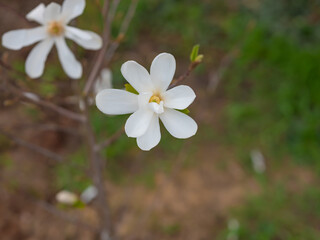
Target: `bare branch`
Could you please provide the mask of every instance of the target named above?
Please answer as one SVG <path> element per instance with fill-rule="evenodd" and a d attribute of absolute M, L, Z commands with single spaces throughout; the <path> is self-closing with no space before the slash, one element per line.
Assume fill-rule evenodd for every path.
<path fill-rule="evenodd" d="M 36 201 L 37 205 L 39 206 L 51 214 L 60 218 L 71 223 L 80 227 L 82 227 L 94 232 L 97 232 L 98 230 L 97 228 L 84 222 L 79 219 L 68 214 L 58 209 L 54 206 L 46 202 L 42 201 Z"/>
<path fill-rule="evenodd" d="M 83 91 L 84 96 L 87 96 L 89 93 L 98 75 L 102 65 L 107 48 L 109 44 L 110 38 L 111 24 L 110 20 L 107 15 L 106 17 L 105 15 L 105 23 L 103 33 L 103 45 L 97 56 L 94 60 L 94 64 L 92 69 L 90 73 Z M 104 11 L 106 14 L 109 10 L 110 1 L 109 0 L 105 0 Z"/>
<path fill-rule="evenodd" d="M 81 133 L 79 133 L 78 129 L 70 127 L 63 126 L 55 124 L 29 124 L 27 125 L 22 125 L 15 127 L 15 129 L 22 130 L 27 130 L 31 128 L 34 128 L 35 131 L 55 131 L 62 132 L 77 136 L 81 135 Z"/>
<path fill-rule="evenodd" d="M 24 15 L 20 14 L 19 12 L 12 8 L 6 5 L 7 4 L 0 3 L 0 8 L 1 8 L 5 11 L 9 11 L 11 12 L 22 20 L 23 20 L 25 24 L 30 25 L 30 22 L 26 19 Z"/>
<path fill-rule="evenodd" d="M 210 78 L 207 90 L 213 93 L 217 88 L 221 80 L 225 74 L 228 68 L 234 61 L 234 60 L 238 54 L 238 52 L 237 48 L 233 50 L 225 55 L 222 59 L 219 66 L 215 72 L 210 76 Z"/>
<path fill-rule="evenodd" d="M 106 64 L 108 64 L 111 60 L 115 52 L 119 46 L 124 37 L 127 32 L 129 25 L 134 15 L 137 6 L 138 0 L 132 0 L 126 15 L 123 21 L 117 38 L 116 41 L 112 42 L 106 54 Z"/>
<path fill-rule="evenodd" d="M 124 132 L 124 129 L 122 128 L 113 135 L 96 147 L 97 152 L 98 151 L 102 150 L 102 149 L 107 147 L 116 141 L 121 137 Z"/>
<path fill-rule="evenodd" d="M 43 100 L 40 97 L 37 99 L 29 96 L 33 93 L 31 93 L 27 92 L 30 94 L 25 94 L 26 92 L 15 86 L 13 84 L 7 83 L 6 87 L 8 87 L 6 89 L 12 91 L 10 92 L 24 99 L 29 102 L 44 108 L 48 109 L 66 117 L 70 119 L 75 120 L 80 122 L 84 122 L 85 120 L 84 116 L 80 114 L 66 109 L 47 101 Z M 33 94 L 36 96 L 38 95 Z"/>
<path fill-rule="evenodd" d="M 172 81 L 172 83 L 169 87 L 171 88 L 176 86 L 181 82 L 185 80 L 185 79 L 189 77 L 189 76 L 192 72 L 201 62 L 197 61 L 193 61 L 195 62 L 191 62 L 186 72 L 182 75 L 176 79 Z"/>
<path fill-rule="evenodd" d="M 86 97 L 89 93 L 93 85 L 102 66 L 104 59 L 106 59 L 107 64 L 110 62 L 115 52 L 127 31 L 130 23 L 134 15 L 138 1 L 139 0 L 132 0 L 128 10 L 126 16 L 125 16 L 120 28 L 120 31 L 116 40 L 116 41 L 110 44 L 110 34 L 111 22 L 113 19 L 113 17 L 108 17 L 106 23 L 104 33 L 105 31 L 104 38 L 104 44 L 101 50 L 100 51 L 94 66 L 88 78 L 88 80 L 85 86 L 84 90 L 84 94 Z"/>
<path fill-rule="evenodd" d="M 92 128 L 89 119 L 90 119 L 89 112 L 89 106 L 87 101 L 85 101 L 85 108 L 84 112 L 87 119 L 85 125 L 87 133 L 87 139 L 90 151 L 89 155 L 91 163 L 92 169 L 92 176 L 94 184 L 98 190 L 99 193 L 97 197 L 96 208 L 99 215 L 100 221 L 100 240 L 111 240 L 111 232 L 112 226 L 111 228 L 110 214 L 107 201 L 107 195 L 105 187 L 103 182 L 104 162 L 101 157 L 97 149 L 96 139 Z"/>
<path fill-rule="evenodd" d="M 7 132 L 2 129 L 0 129 L 0 133 L 13 141 L 17 144 L 21 146 L 25 147 L 39 154 L 59 162 L 63 161 L 64 159 L 63 157 L 51 151 L 34 144 L 31 143 L 16 137 L 14 135 Z"/>

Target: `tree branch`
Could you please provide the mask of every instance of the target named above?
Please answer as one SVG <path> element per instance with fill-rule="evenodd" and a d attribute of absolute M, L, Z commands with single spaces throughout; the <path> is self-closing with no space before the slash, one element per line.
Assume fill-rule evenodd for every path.
<path fill-rule="evenodd" d="M 21 146 L 25 147 L 41 155 L 49 158 L 59 162 L 63 161 L 64 159 L 63 157 L 51 151 L 34 144 L 31 143 L 16 137 L 12 134 L 7 132 L 0 128 L 0 133 L 13 141 L 17 144 Z"/>
<path fill-rule="evenodd" d="M 101 143 L 97 146 L 96 145 L 96 150 L 98 151 L 102 150 L 102 149 L 107 147 L 113 143 L 120 138 L 125 131 L 124 132 L 124 128 L 122 128 L 113 135 L 103 142 Z"/>
<path fill-rule="evenodd" d="M 32 93 L 26 94 L 27 92 L 22 90 L 19 88 L 10 83 L 6 83 L 6 89 L 10 91 L 12 93 L 24 99 L 29 102 L 44 108 L 48 109 L 75 121 L 84 122 L 85 120 L 84 116 L 80 114 L 66 109 L 47 101 L 43 100 L 39 97 L 31 97 L 31 95 L 38 96 Z"/>
<path fill-rule="evenodd" d="M 172 84 L 168 87 L 172 88 L 176 86 L 183 81 L 189 77 L 192 72 L 201 62 L 197 61 L 193 61 L 195 62 L 191 62 L 186 72 L 182 75 L 176 79 L 172 81 Z"/>

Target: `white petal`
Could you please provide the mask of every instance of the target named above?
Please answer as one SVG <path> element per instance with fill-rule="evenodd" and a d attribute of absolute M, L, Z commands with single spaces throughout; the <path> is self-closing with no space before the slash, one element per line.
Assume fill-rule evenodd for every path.
<path fill-rule="evenodd" d="M 66 73 L 70 78 L 77 79 L 81 77 L 82 75 L 82 67 L 80 63 L 75 57 L 67 45 L 64 38 L 60 37 L 55 39 L 56 44 L 58 52 L 58 55 L 63 68 Z"/>
<path fill-rule="evenodd" d="M 53 21 L 55 20 L 59 20 L 59 19 L 61 15 L 61 6 L 58 4 L 54 2 L 51 2 L 46 8 L 44 14 L 44 21 L 47 22 Z"/>
<path fill-rule="evenodd" d="M 66 23 L 70 22 L 73 19 L 77 17 L 82 14 L 85 8 L 85 0 L 66 0 L 63 2 L 62 9 L 62 15 L 64 18 Z"/>
<path fill-rule="evenodd" d="M 189 86 L 181 85 L 176 87 L 175 87 L 167 91 L 163 94 L 164 102 L 164 106 L 170 108 L 178 109 L 182 110 L 187 108 L 194 100 L 196 96 L 194 92 Z"/>
<path fill-rule="evenodd" d="M 197 128 L 198 128 L 197 124 L 192 118 L 187 115 L 176 110 L 170 109 L 171 108 L 166 108 L 163 114 L 160 115 L 160 118 L 164 125 L 171 135 L 177 138 L 182 139 L 188 138 L 192 136 L 197 132 Z"/>
<path fill-rule="evenodd" d="M 147 108 L 140 108 L 140 109 L 132 114 L 128 119 L 125 125 L 125 131 L 128 137 L 134 137 L 134 138 L 142 136 L 147 130 L 150 124 L 152 118 L 154 114 L 152 111 Z"/>
<path fill-rule="evenodd" d="M 159 118 L 155 113 L 154 116 L 153 116 L 148 129 L 147 130 L 145 134 L 140 137 L 137 138 L 137 143 L 140 149 L 145 150 L 143 151 L 148 151 L 154 147 L 160 142 L 161 136 L 159 120 Z"/>
<path fill-rule="evenodd" d="M 164 111 L 164 105 L 162 100 L 160 103 L 161 104 L 159 104 L 155 102 L 153 102 L 149 103 L 149 106 L 151 110 L 158 114 L 162 114 Z"/>
<path fill-rule="evenodd" d="M 42 3 L 40 4 L 35 8 L 28 13 L 26 17 L 28 20 L 37 22 L 41 24 L 45 23 L 44 22 L 44 19 L 45 5 Z"/>
<path fill-rule="evenodd" d="M 152 63 L 150 72 L 151 78 L 155 86 L 156 86 L 161 89 L 159 90 L 165 91 L 168 87 L 173 79 L 175 73 L 176 67 L 176 63 L 175 59 L 172 54 L 165 53 L 161 53 L 154 59 Z"/>
<path fill-rule="evenodd" d="M 53 39 L 46 39 L 34 47 L 30 53 L 26 61 L 26 73 L 32 78 L 36 78 L 40 77 L 43 73 L 45 65 L 46 60 L 50 51 L 52 48 L 54 43 Z"/>
<path fill-rule="evenodd" d="M 37 28 L 29 29 L 14 30 L 6 33 L 2 36 L 2 45 L 7 48 L 14 50 L 18 50 L 26 46 L 33 44 L 46 38 L 47 36 L 46 29 L 43 27 L 35 27 Z"/>
<path fill-rule="evenodd" d="M 138 110 L 138 96 L 135 94 L 128 92 L 124 90 L 112 89 L 105 89 L 98 93 L 96 97 L 96 104 L 98 109 L 102 112 L 106 114 L 114 115 L 127 114 L 132 113 Z"/>
<path fill-rule="evenodd" d="M 151 97 L 152 97 L 153 93 L 151 92 L 142 92 L 144 93 L 140 93 L 138 96 L 139 109 L 140 108 L 148 107 L 147 106 L 148 104 Z"/>
<path fill-rule="evenodd" d="M 127 61 L 122 65 L 121 70 L 122 74 L 127 81 L 132 85 L 132 87 L 140 93 L 153 91 L 154 88 L 149 74 L 145 68 L 136 62 L 134 61 Z"/>
<path fill-rule="evenodd" d="M 79 45 L 86 49 L 92 50 L 96 50 L 101 48 L 102 46 L 102 38 L 97 34 L 93 32 L 89 31 L 80 30 L 80 29 L 68 26 L 67 25 L 65 35 L 66 33 L 66 37 L 74 41 Z"/>

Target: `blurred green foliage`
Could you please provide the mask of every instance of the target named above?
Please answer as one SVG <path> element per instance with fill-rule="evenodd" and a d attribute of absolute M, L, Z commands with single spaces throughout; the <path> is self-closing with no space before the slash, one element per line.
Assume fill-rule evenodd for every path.
<path fill-rule="evenodd" d="M 319 66 L 320 58 L 320 48 L 317 43 L 319 39 L 319 27 L 307 19 L 313 14 L 311 1 L 305 6 L 306 1 L 296 1 L 297 6 L 290 6 L 290 12 L 284 0 L 270 5 L 269 1 L 264 1 L 259 12 L 240 13 L 230 20 L 226 28 L 230 36 L 239 40 L 238 45 L 240 53 L 228 75 L 228 82 L 226 88 L 232 101 L 228 108 L 227 115 L 229 121 L 230 133 L 234 141 L 242 146 L 252 147 L 254 143 L 268 148 L 274 152 L 284 151 L 284 153 L 289 153 L 302 163 L 311 163 L 317 166 L 318 171 L 320 171 L 320 126 L 319 122 L 320 112 L 320 70 Z M 304 2 L 304 11 L 298 11 Z M 304 22 L 303 27 L 300 22 Z"/>
<path fill-rule="evenodd" d="M 285 240 L 289 239 L 295 240 L 306 239 L 315 240 L 320 238 L 320 233 L 317 229 L 318 225 L 317 224 L 320 220 L 320 210 L 317 203 L 320 201 L 320 191 L 316 188 L 310 188 L 298 194 L 287 191 L 281 186 L 277 185 L 267 189 L 265 191 L 261 196 L 251 197 L 246 205 L 239 210 L 236 215 L 240 215 L 239 222 L 240 222 L 239 239 L 256 240 L 265 240 L 274 239 Z"/>

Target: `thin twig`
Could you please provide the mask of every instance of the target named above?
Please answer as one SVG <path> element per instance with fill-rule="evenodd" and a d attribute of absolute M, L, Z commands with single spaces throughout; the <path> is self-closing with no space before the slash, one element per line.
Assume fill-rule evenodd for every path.
<path fill-rule="evenodd" d="M 21 146 L 25 147 L 39 154 L 59 162 L 63 161 L 64 159 L 63 157 L 51 151 L 39 146 L 24 140 L 17 137 L 12 134 L 7 132 L 2 129 L 0 129 L 0 133 L 13 141 L 17 144 Z"/>
<path fill-rule="evenodd" d="M 88 78 L 83 91 L 83 95 L 86 96 L 88 95 L 97 77 L 100 70 L 101 69 L 105 54 L 109 44 L 110 38 L 111 26 L 111 22 L 108 21 L 110 20 L 107 15 L 106 17 L 105 15 L 105 22 L 102 40 L 103 38 L 103 45 L 96 58 L 94 61 L 94 64 L 92 70 L 91 70 Z M 105 3 L 104 8 L 104 12 L 108 12 L 109 10 L 110 1 L 106 0 Z"/>
<path fill-rule="evenodd" d="M 82 221 L 77 218 L 70 215 L 58 209 L 54 206 L 44 201 L 36 201 L 37 205 L 39 206 L 51 214 L 60 218 L 64 220 L 80 227 L 82 227 L 94 232 L 96 232 L 99 230 L 94 226 L 90 225 Z"/>
<path fill-rule="evenodd" d="M 110 10 L 108 16 L 110 24 L 111 23 L 113 22 L 116 12 L 120 2 L 120 0 L 113 0 L 111 5 Z"/>
<path fill-rule="evenodd" d="M 24 17 L 26 16 L 24 16 L 14 9 L 6 5 L 7 4 L 0 3 L 0 8 L 4 9 L 5 11 L 9 11 L 11 12 L 22 20 L 28 25 L 30 25 L 30 22 Z"/>
<path fill-rule="evenodd" d="M 85 120 L 84 116 L 80 114 L 61 107 L 50 102 L 44 100 L 39 97 L 38 98 L 30 97 L 30 95 L 38 96 L 38 95 L 28 92 L 30 94 L 25 94 L 26 92 L 15 86 L 13 84 L 7 83 L 6 87 L 8 87 L 5 89 L 9 90 L 14 94 L 24 99 L 29 102 L 44 108 L 48 109 L 66 117 L 70 119 L 75 120 L 80 122 L 84 122 Z"/>
<path fill-rule="evenodd" d="M 27 130 L 31 128 L 34 128 L 34 130 L 39 131 L 54 131 L 68 133 L 68 134 L 78 136 L 82 134 L 80 133 L 79 133 L 78 129 L 70 127 L 63 126 L 55 124 L 29 124 L 27 125 L 22 125 L 15 127 L 15 129 L 20 130 Z"/>
<path fill-rule="evenodd" d="M 181 82 L 188 78 L 191 73 L 201 62 L 197 61 L 193 61 L 195 62 L 191 62 L 186 72 L 182 75 L 176 79 L 172 81 L 172 83 L 169 87 L 171 88 L 176 86 Z"/>
<path fill-rule="evenodd" d="M 138 4 L 138 0 L 132 0 L 127 12 L 126 16 L 125 16 L 123 21 L 121 25 L 119 33 L 115 41 L 111 43 L 106 53 L 106 58 L 105 56 L 106 62 L 106 64 L 109 64 L 115 52 L 119 46 L 122 41 L 123 41 L 124 37 L 128 30 L 129 26 L 130 23 L 133 17 L 136 10 L 137 4 Z"/>
<path fill-rule="evenodd" d="M 111 145 L 112 144 L 122 136 L 124 132 L 124 129 L 122 128 L 113 135 L 103 142 L 101 143 L 97 146 L 96 145 L 96 150 L 99 151 Z"/>
<path fill-rule="evenodd" d="M 100 51 L 94 66 L 88 78 L 88 80 L 85 86 L 84 90 L 84 94 L 86 97 L 89 93 L 93 85 L 102 66 L 104 59 L 106 60 L 106 64 L 109 64 L 116 50 L 119 46 L 120 43 L 123 39 L 128 29 L 130 23 L 134 15 L 137 6 L 138 0 L 132 0 L 127 12 L 126 16 L 125 16 L 120 28 L 120 31 L 116 40 L 110 44 L 110 32 L 106 30 L 104 31 L 107 33 L 104 38 L 104 44 L 101 50 Z M 108 20 L 106 25 L 110 25 L 108 29 L 110 29 L 111 25 L 111 21 L 114 19 L 111 17 L 106 19 Z"/>
<path fill-rule="evenodd" d="M 224 56 L 221 61 L 219 66 L 215 72 L 210 77 L 210 78 L 207 89 L 209 90 L 207 91 L 214 93 L 217 88 L 220 82 L 225 74 L 227 70 L 234 61 L 238 54 L 238 52 L 237 48 L 236 48 Z"/>

